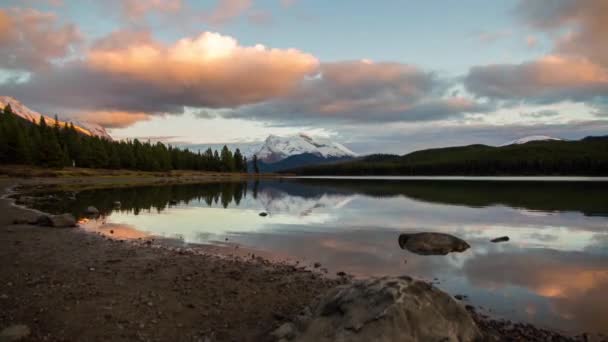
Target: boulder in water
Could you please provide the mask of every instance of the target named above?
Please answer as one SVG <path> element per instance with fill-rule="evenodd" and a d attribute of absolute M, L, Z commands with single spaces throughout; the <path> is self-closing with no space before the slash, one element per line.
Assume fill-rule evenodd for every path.
<path fill-rule="evenodd" d="M 499 237 L 491 240 L 492 243 L 496 243 L 505 242 L 509 241 L 511 239 L 507 236 L 501 236 L 503 237 Z"/>
<path fill-rule="evenodd" d="M 405 276 L 403 277 L 387 277 L 355 281 L 349 284 L 336 287 L 320 298 L 307 318 L 299 319 L 296 325 L 296 331 L 280 334 L 284 329 L 279 329 L 273 334 L 275 338 L 304 342 L 315 342 L 344 341 L 360 342 L 375 341 L 381 342 L 404 341 L 408 342 L 421 341 L 479 341 L 482 335 L 470 314 L 450 296 L 429 284 Z"/>
<path fill-rule="evenodd" d="M 260 215 L 258 216 L 264 217 L 268 216 L 268 213 L 264 212 L 262 212 L 258 214 Z"/>
<path fill-rule="evenodd" d="M 99 211 L 96 207 L 92 206 L 90 206 L 86 208 L 85 213 L 90 216 L 95 216 L 99 215 Z"/>
<path fill-rule="evenodd" d="M 470 248 L 469 244 L 463 240 L 452 235 L 441 233 L 415 233 L 411 234 L 401 234 L 399 237 L 399 245 L 402 249 L 406 249 L 413 253 L 424 255 L 445 255 L 451 252 L 462 252 Z"/>

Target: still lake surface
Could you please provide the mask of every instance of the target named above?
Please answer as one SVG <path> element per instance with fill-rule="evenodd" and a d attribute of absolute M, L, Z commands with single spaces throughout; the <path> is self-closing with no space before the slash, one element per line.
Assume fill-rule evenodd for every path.
<path fill-rule="evenodd" d="M 85 224 L 86 228 L 106 232 L 113 231 L 116 238 L 135 238 L 152 235 L 172 238 L 185 243 L 212 245 L 230 250 L 251 251 L 280 260 L 297 260 L 306 265 L 318 262 L 332 274 L 340 270 L 358 277 L 407 274 L 430 281 L 449 293 L 466 295 L 469 303 L 496 317 L 532 323 L 566 332 L 593 332 L 608 333 L 608 181 L 604 179 L 573 178 L 495 179 L 480 178 L 410 179 L 401 177 L 355 178 L 308 178 L 188 185 L 154 186 L 83 191 L 77 194 L 75 201 L 64 201 L 57 210 L 82 214 L 87 206 L 94 205 L 102 212 L 102 218 Z M 445 232 L 464 239 L 472 246 L 468 251 L 443 256 L 422 256 L 400 249 L 398 243 L 399 234 L 409 232 Z M 491 239 L 505 235 L 511 237 L 509 242 L 491 243 Z M 114 208 L 114 201 L 121 201 L 120 209 Z M 268 212 L 267 218 L 259 216 L 260 212 Z"/>

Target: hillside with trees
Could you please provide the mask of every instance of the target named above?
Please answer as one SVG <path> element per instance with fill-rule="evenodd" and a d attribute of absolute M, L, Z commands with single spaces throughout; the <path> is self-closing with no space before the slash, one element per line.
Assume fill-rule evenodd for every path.
<path fill-rule="evenodd" d="M 43 116 L 36 125 L 13 114 L 11 107 L 7 105 L 0 113 L 0 164 L 21 164 L 57 168 L 72 166 L 85 168 L 126 169 L 148 171 L 191 170 L 225 172 L 247 172 L 247 160 L 238 149 L 233 152 L 225 146 L 220 152 L 209 149 L 202 153 L 174 147 L 159 143 L 142 142 L 136 139 L 127 141 L 113 141 L 94 136 L 89 136 L 79 133 L 72 123 L 62 127 L 58 123 L 47 125 Z"/>
<path fill-rule="evenodd" d="M 401 156 L 393 155 L 373 155 L 346 162 L 306 167 L 285 171 L 302 175 L 457 175 L 477 176 L 528 175 L 573 175 L 608 176 L 608 136 L 601 137 L 588 137 L 578 141 L 532 141 L 527 143 L 496 147 L 481 145 L 474 145 L 423 150 Z"/>

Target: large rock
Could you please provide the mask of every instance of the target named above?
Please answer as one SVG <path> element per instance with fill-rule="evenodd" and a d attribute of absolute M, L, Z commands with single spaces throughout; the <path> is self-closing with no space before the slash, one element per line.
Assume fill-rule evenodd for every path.
<path fill-rule="evenodd" d="M 414 253 L 422 255 L 445 255 L 451 252 L 462 252 L 470 248 L 469 244 L 463 240 L 452 235 L 441 233 L 416 233 L 412 234 L 401 234 L 399 237 L 399 244 L 402 249 L 406 249 Z"/>
<path fill-rule="evenodd" d="M 375 341 L 379 342 L 400 341 L 404 342 L 425 341 L 440 341 L 453 342 L 481 341 L 482 335 L 469 313 L 447 294 L 427 283 L 405 277 L 388 277 L 356 281 L 350 284 L 337 287 L 320 298 L 307 319 L 299 319 L 296 323 L 297 329 L 294 333 L 283 326 L 273 333 L 273 337 L 302 342 L 316 342 L 343 341 L 362 342 Z"/>
<path fill-rule="evenodd" d="M 85 213 L 90 216 L 95 216 L 99 215 L 99 211 L 96 207 L 92 206 L 90 206 L 86 208 Z"/>
<path fill-rule="evenodd" d="M 77 222 L 74 216 L 68 213 L 64 214 L 56 215 L 42 215 L 38 217 L 34 223 L 41 226 L 60 228 L 77 227 Z"/>

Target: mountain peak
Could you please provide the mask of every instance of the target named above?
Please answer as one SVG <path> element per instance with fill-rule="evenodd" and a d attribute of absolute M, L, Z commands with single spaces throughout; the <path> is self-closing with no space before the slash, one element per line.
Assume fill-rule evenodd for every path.
<path fill-rule="evenodd" d="M 282 137 L 275 135 L 268 136 L 264 144 L 256 154 L 259 160 L 269 163 L 274 163 L 289 157 L 304 154 L 311 154 L 325 159 L 334 158 L 354 157 L 358 155 L 341 144 L 325 139 L 312 137 L 304 133 L 300 133 L 292 136 Z"/>
<path fill-rule="evenodd" d="M 534 136 L 529 136 L 521 138 L 508 142 L 499 146 L 504 146 L 515 145 L 524 144 L 533 141 L 561 141 L 562 139 L 544 135 L 532 135 Z"/>
<path fill-rule="evenodd" d="M 55 125 L 55 119 L 47 115 L 42 114 L 32 110 L 13 97 L 7 96 L 0 96 L 0 108 L 3 108 L 10 104 L 12 110 L 14 114 L 26 120 L 36 124 L 40 123 L 40 117 L 44 117 L 45 121 L 48 125 Z M 112 140 L 112 138 L 102 126 L 96 124 L 85 122 L 78 122 L 76 121 L 71 123 L 73 123 L 76 130 L 81 133 L 90 136 L 97 136 L 105 139 Z M 59 120 L 58 122 L 60 126 L 65 126 L 69 124 L 69 122 Z"/>

